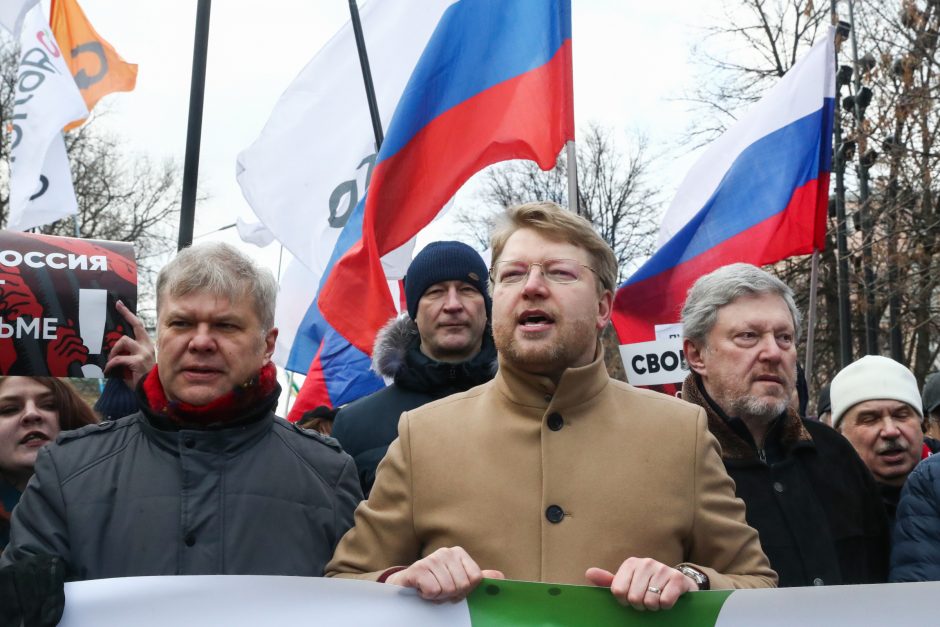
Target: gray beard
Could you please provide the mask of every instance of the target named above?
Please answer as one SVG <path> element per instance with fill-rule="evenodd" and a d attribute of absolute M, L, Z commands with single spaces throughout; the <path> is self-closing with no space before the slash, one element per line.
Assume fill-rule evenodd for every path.
<path fill-rule="evenodd" d="M 789 403 L 787 399 L 781 399 L 773 401 L 765 401 L 753 396 L 746 395 L 733 400 L 731 404 L 732 411 L 731 415 L 743 418 L 751 418 L 769 421 L 775 418 L 785 411 Z"/>

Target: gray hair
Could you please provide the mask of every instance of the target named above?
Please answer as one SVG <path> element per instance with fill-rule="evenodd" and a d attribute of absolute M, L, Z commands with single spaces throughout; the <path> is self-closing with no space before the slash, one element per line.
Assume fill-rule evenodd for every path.
<path fill-rule="evenodd" d="M 719 309 L 731 303 L 742 296 L 774 294 L 782 298 L 790 311 L 793 322 L 795 339 L 799 341 L 801 329 L 801 314 L 794 301 L 792 290 L 784 282 L 754 265 L 743 263 L 735 263 L 720 268 L 699 278 L 690 289 L 681 313 L 684 336 L 697 344 L 704 344 L 707 335 L 716 323 Z"/>
<path fill-rule="evenodd" d="M 206 242 L 184 249 L 159 272 L 156 287 L 158 316 L 161 308 L 161 299 L 166 295 L 177 297 L 196 292 L 206 292 L 226 299 L 233 303 L 250 296 L 254 299 L 254 309 L 264 331 L 272 329 L 274 325 L 274 314 L 278 285 L 271 271 L 260 266 L 233 246 L 222 242 Z"/>

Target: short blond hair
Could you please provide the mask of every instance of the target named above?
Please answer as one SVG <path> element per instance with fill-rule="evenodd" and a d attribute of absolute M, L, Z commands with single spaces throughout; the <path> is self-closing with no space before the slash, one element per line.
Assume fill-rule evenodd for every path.
<path fill-rule="evenodd" d="M 587 251 L 591 259 L 591 264 L 598 277 L 598 292 L 608 291 L 615 293 L 618 264 L 612 249 L 585 218 L 566 210 L 552 202 L 532 202 L 508 208 L 498 217 L 491 233 L 492 265 L 497 263 L 509 237 L 519 229 L 529 228 L 552 240 L 568 242 Z"/>
<path fill-rule="evenodd" d="M 271 271 L 262 267 L 232 245 L 222 242 L 214 241 L 197 244 L 180 251 L 159 273 L 156 286 L 157 310 L 159 316 L 163 299 L 167 296 L 176 298 L 196 292 L 206 292 L 235 303 L 245 299 L 250 299 L 263 331 L 267 332 L 274 327 L 274 316 L 278 285 Z"/>

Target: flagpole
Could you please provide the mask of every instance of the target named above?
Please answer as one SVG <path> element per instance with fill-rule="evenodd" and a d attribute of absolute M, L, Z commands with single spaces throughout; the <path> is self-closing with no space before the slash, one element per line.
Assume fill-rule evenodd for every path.
<path fill-rule="evenodd" d="M 295 373 L 291 371 L 288 377 L 288 383 L 287 398 L 286 398 L 284 415 L 285 417 L 289 415 L 291 406 L 291 401 L 293 394 L 293 382 Z"/>
<path fill-rule="evenodd" d="M 820 252 L 817 248 L 813 253 L 811 263 L 809 302 L 807 317 L 807 328 L 806 351 L 804 372 L 808 382 L 812 376 L 814 364 L 814 335 L 816 318 L 817 300 L 818 269 Z"/>
<path fill-rule="evenodd" d="M 206 67 L 211 0 L 199 0 L 197 10 L 188 123 L 182 187 L 182 195 L 178 241 L 178 251 L 192 244 L 199 157 L 205 86 Z"/>
<path fill-rule="evenodd" d="M 566 142 L 567 167 L 568 183 L 568 200 L 569 210 L 574 213 L 580 216 L 580 209 L 577 170 L 577 155 L 575 142 L 573 139 Z"/>
<path fill-rule="evenodd" d="M 293 370 L 288 372 L 287 387 L 287 396 L 285 400 L 285 407 L 283 415 L 286 417 L 289 413 L 291 405 L 291 400 L 293 393 L 293 386 L 294 374 Z"/>
<path fill-rule="evenodd" d="M 360 62 L 373 129 L 375 137 L 376 153 L 380 150 L 384 140 L 384 136 L 373 83 L 360 17 L 356 0 L 349 0 L 349 8 Z"/>
<path fill-rule="evenodd" d="M 876 311 L 875 293 L 876 285 L 872 247 L 874 232 L 869 201 L 869 170 L 867 144 L 864 125 L 864 109 L 860 104 L 861 84 L 857 45 L 857 30 L 854 18 L 854 0 L 848 0 L 849 19 L 851 24 L 851 36 L 853 67 L 854 97 L 854 117 L 857 164 L 856 170 L 858 178 L 859 192 L 859 213 L 862 244 L 862 258 L 865 334 L 865 355 L 879 355 L 879 318 Z"/>
<path fill-rule="evenodd" d="M 845 205 L 845 190 L 844 177 L 846 165 L 845 160 L 845 148 L 843 144 L 841 120 L 841 107 L 835 105 L 833 131 L 833 166 L 835 190 L 836 241 L 837 245 L 836 264 L 837 274 L 840 369 L 849 365 L 852 361 L 852 320 L 849 290 L 849 257 L 847 239 L 847 223 Z M 837 8 L 837 0 L 831 0 L 831 18 L 836 25 L 835 57 L 833 63 L 837 67 L 836 102 L 841 101 L 841 87 L 849 85 L 849 80 L 840 69 L 838 58 L 842 41 L 846 37 L 848 25 L 838 19 Z"/>

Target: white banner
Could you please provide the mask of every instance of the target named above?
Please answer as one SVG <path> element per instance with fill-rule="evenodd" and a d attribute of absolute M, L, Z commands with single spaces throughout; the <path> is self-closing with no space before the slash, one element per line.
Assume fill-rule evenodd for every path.
<path fill-rule="evenodd" d="M 60 627 L 235 627 L 328 625 L 333 626 L 440 627 L 641 627 L 653 625 L 689 625 L 724 627 L 844 627 L 910 625 L 934 625 L 938 623 L 934 600 L 940 593 L 940 582 L 698 592 L 685 594 L 673 609 L 652 614 L 621 606 L 611 598 L 609 590 L 593 587 L 487 580 L 466 602 L 438 604 L 420 599 L 413 590 L 365 581 L 292 577 L 236 576 L 184 576 L 107 579 L 66 584 L 66 606 Z"/>
<path fill-rule="evenodd" d="M 434 604 L 420 599 L 414 591 L 396 586 L 353 580 L 295 577 L 249 576 L 180 576 L 176 577 L 140 577 L 86 581 L 66 584 L 66 608 L 59 627 L 177 627 L 185 626 L 216 627 L 305 626 L 309 625 L 407 627 L 430 625 L 470 627 L 467 604 Z"/>

